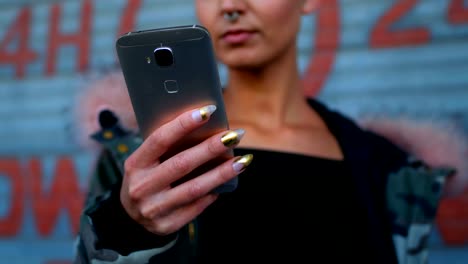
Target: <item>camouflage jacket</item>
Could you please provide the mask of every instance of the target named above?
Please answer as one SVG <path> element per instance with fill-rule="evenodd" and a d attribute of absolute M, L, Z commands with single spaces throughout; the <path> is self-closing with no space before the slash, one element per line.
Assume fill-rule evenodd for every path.
<path fill-rule="evenodd" d="M 432 228 L 446 178 L 455 172 L 450 168 L 431 168 L 400 149 L 384 138 L 374 133 L 361 129 L 352 121 L 338 113 L 330 110 L 320 103 L 311 100 L 311 104 L 323 118 L 341 145 L 345 159 L 351 168 L 352 174 L 362 193 L 361 202 L 366 208 L 371 219 L 374 212 L 385 212 L 391 227 L 392 236 L 387 239 L 381 239 L 384 226 L 378 219 L 372 222 L 372 228 L 376 243 L 381 243 L 383 263 L 428 263 L 428 249 L 427 240 Z M 79 235 L 77 241 L 75 263 L 193 263 L 197 252 L 197 223 L 195 219 L 176 234 L 166 237 L 159 237 L 149 233 L 131 219 L 125 212 L 119 202 L 119 191 L 122 178 L 122 169 L 124 161 L 141 143 L 140 136 L 124 129 L 113 114 L 105 111 L 100 114 L 108 120 L 102 123 L 102 129 L 91 136 L 103 145 L 104 150 L 96 165 L 95 175 L 90 184 L 85 208 L 82 215 Z M 375 199 L 372 189 L 379 185 L 386 191 L 383 203 Z"/>

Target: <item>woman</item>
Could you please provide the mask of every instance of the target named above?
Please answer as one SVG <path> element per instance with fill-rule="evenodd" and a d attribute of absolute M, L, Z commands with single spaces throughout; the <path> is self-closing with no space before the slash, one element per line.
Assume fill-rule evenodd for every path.
<path fill-rule="evenodd" d="M 134 142 L 135 136 L 121 128 L 118 118 L 105 110 L 100 117 L 103 128 L 121 132 L 115 142 L 106 141 L 98 133 L 94 135 L 107 149 L 99 161 L 82 222 L 76 263 L 103 260 L 99 263 L 232 263 L 249 260 L 262 261 L 310 262 L 317 259 L 325 259 L 329 262 L 356 261 L 363 263 L 394 263 L 410 260 L 420 263 L 426 259 L 426 240 L 437 206 L 445 177 L 453 173 L 452 169 L 430 169 L 422 163 L 412 160 L 410 155 L 379 135 L 361 129 L 348 118 L 327 109 L 320 101 L 304 98 L 297 63 L 296 38 L 300 28 L 301 16 L 313 12 L 318 5 L 318 0 L 196 0 L 196 11 L 200 22 L 211 34 L 218 59 L 227 66 L 229 76 L 224 95 L 230 126 L 237 129 L 215 135 L 199 145 L 180 153 L 162 163 L 157 160 L 170 145 L 206 122 L 202 115 L 209 117 L 216 107 L 206 106 L 183 114 L 155 131 L 151 137 L 127 151 L 115 147 L 124 142 Z M 201 164 L 224 153 L 229 148 L 234 148 L 235 157 L 216 168 L 175 188 L 171 188 L 170 184 Z M 234 192 L 218 195 L 211 193 L 213 189 L 238 175 L 240 184 Z M 225 135 L 236 138 L 228 142 Z M 407 182 L 415 183 L 408 188 Z M 121 176 L 119 168 L 124 168 Z"/>

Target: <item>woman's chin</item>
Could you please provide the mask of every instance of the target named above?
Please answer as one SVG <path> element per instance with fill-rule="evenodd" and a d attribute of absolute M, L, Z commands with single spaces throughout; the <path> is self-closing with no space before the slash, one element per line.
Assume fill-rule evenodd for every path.
<path fill-rule="evenodd" d="M 225 66 L 226 65 L 229 68 L 239 70 L 253 70 L 262 68 L 262 67 L 266 63 L 258 57 L 260 56 L 248 56 L 247 54 L 243 54 L 237 53 L 239 54 L 232 54 L 232 55 L 221 60 Z"/>
<path fill-rule="evenodd" d="M 254 71 L 259 70 L 262 68 L 262 64 L 255 64 L 251 62 L 237 62 L 239 63 L 234 63 L 226 64 L 226 66 L 230 69 L 240 71 Z"/>

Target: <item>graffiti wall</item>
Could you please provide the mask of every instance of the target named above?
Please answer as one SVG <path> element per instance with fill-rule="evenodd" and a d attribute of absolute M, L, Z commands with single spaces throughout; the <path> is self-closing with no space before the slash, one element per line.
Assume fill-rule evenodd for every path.
<path fill-rule="evenodd" d="M 0 0 L 0 263 L 34 263 L 47 264 L 70 263 L 73 257 L 74 236 L 78 228 L 78 220 L 91 171 L 95 153 L 79 145 L 75 140 L 78 122 L 74 115 L 76 96 L 81 92 L 89 77 L 102 74 L 116 66 L 114 43 L 119 34 L 135 29 L 139 30 L 165 26 L 196 23 L 192 0 L 85 0 L 81 1 L 23 0 L 18 1 Z M 454 121 L 468 136 L 468 0 L 326 0 L 318 13 L 303 18 L 303 25 L 299 39 L 300 63 L 307 95 L 320 97 L 331 105 L 353 116 L 369 113 L 409 114 L 429 118 L 435 117 Z M 468 190 L 459 197 L 444 200 L 439 213 L 436 229 L 431 241 L 433 263 L 468 263 Z M 221 78 L 225 81 L 225 72 L 220 64 Z"/>

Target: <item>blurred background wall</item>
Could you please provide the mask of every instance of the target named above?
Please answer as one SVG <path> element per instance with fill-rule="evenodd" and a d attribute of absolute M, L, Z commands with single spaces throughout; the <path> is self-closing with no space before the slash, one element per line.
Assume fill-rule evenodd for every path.
<path fill-rule="evenodd" d="M 96 77 L 116 67 L 114 41 L 118 35 L 131 30 L 196 23 L 192 0 L 61 0 L 0 0 L 0 263 L 35 263 L 46 264 L 70 263 L 73 255 L 74 235 L 78 228 L 80 212 L 95 153 L 73 141 L 78 127 L 74 112 L 76 97 L 82 90 L 90 76 Z M 334 107 L 356 116 L 366 113 L 410 114 L 420 117 L 448 119 L 457 124 L 468 136 L 468 0 L 326 0 L 319 13 L 304 18 L 299 42 L 300 52 L 300 65 L 309 96 L 318 96 Z M 444 200 L 439 211 L 436 228 L 430 240 L 432 263 L 468 263 L 468 191 L 459 197 Z M 225 71 L 220 64 L 221 78 L 225 81 Z"/>

